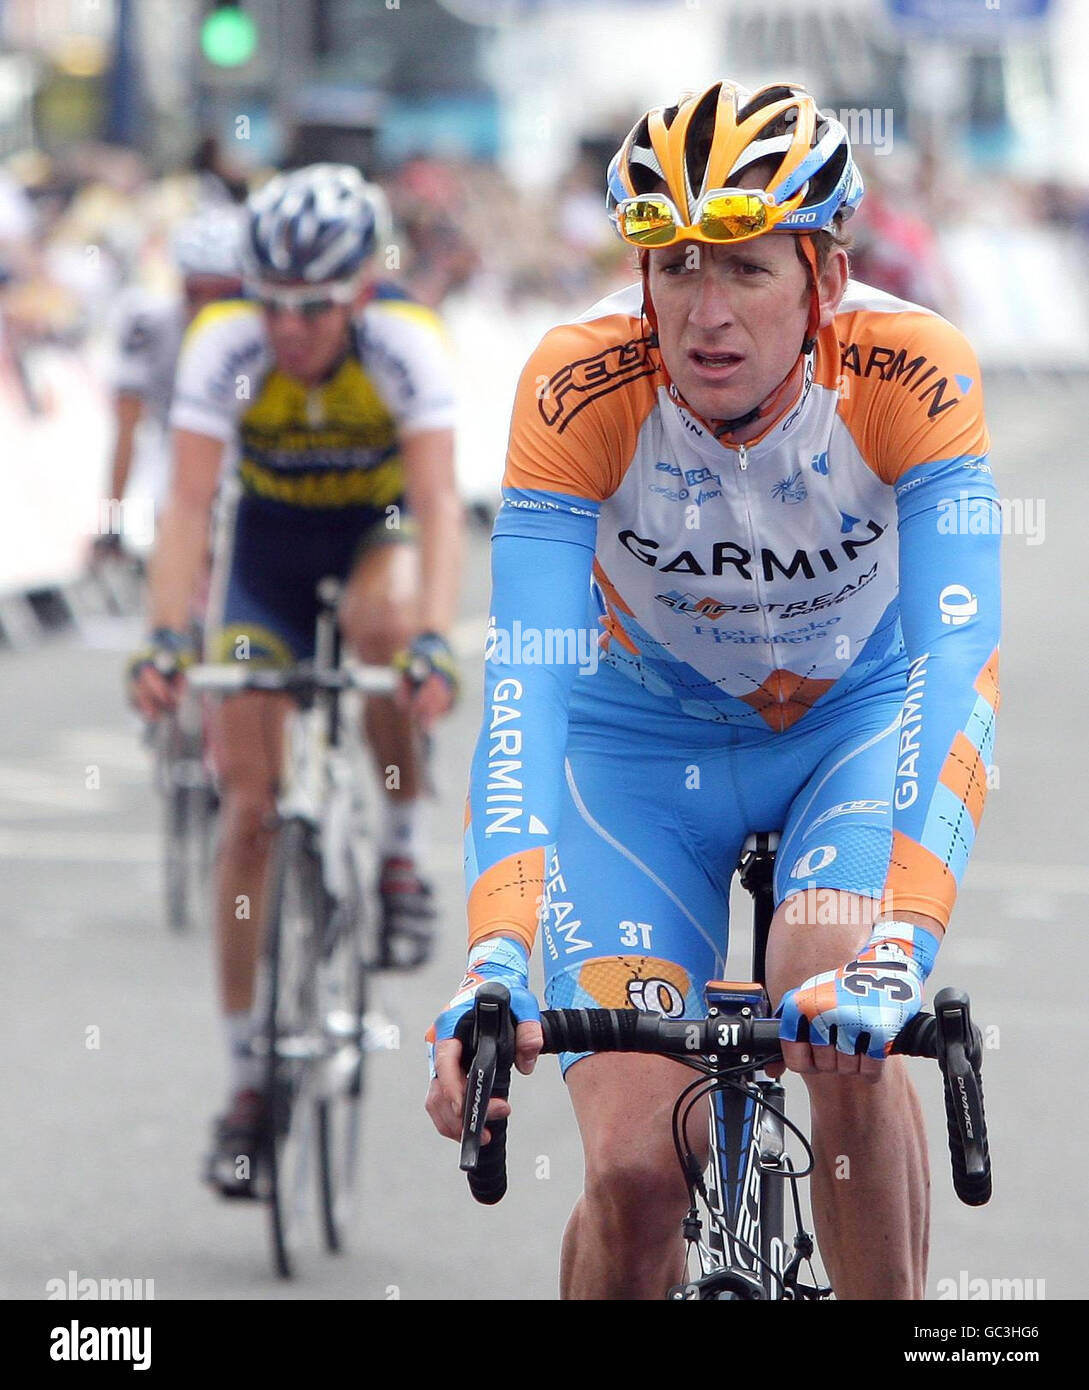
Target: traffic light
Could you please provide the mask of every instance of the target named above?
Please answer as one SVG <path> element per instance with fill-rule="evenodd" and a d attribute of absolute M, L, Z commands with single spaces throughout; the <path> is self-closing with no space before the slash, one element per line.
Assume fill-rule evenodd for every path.
<path fill-rule="evenodd" d="M 253 55 L 257 46 L 257 27 L 252 17 L 235 4 L 220 4 L 215 6 L 202 22 L 200 33 L 201 50 L 205 58 L 216 67 L 233 68 L 245 64 Z"/>

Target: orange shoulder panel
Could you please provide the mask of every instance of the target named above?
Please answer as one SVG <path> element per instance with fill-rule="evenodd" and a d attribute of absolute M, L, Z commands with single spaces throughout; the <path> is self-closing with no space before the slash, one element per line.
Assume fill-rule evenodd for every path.
<path fill-rule="evenodd" d="M 611 314 L 586 322 L 562 325 L 548 332 L 524 367 L 517 390 L 509 440 L 504 486 L 558 492 L 600 501 L 615 493 L 632 458 L 638 432 L 654 405 L 659 367 L 657 355 L 647 347 L 638 320 L 625 314 Z"/>
<path fill-rule="evenodd" d="M 862 309 L 838 315 L 834 324 L 840 351 L 839 414 L 868 465 L 885 483 L 894 484 L 906 471 L 920 464 L 988 452 L 990 443 L 984 419 L 980 368 L 973 350 L 962 333 L 942 317 L 915 309 L 893 312 Z"/>

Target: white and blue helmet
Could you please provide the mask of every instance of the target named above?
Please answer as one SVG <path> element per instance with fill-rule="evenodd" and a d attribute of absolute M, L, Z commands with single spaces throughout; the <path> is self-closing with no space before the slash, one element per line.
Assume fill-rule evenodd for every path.
<path fill-rule="evenodd" d="M 323 284 L 354 279 L 387 234 L 385 200 L 380 190 L 366 182 L 355 167 L 343 164 L 321 163 L 276 176 L 248 199 L 249 225 L 245 243 L 246 278 L 257 283 L 300 284 Z"/>

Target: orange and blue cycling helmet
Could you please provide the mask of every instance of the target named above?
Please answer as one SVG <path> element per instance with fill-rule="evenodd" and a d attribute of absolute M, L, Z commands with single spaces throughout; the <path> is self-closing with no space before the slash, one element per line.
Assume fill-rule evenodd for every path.
<path fill-rule="evenodd" d="M 636 123 L 609 165 L 606 206 L 621 237 L 640 248 L 667 245 L 681 237 L 716 244 L 745 240 L 770 232 L 810 233 L 829 228 L 852 214 L 865 191 L 845 128 L 835 117 L 819 112 L 811 95 L 798 85 L 768 85 L 753 93 L 733 81 L 721 80 L 703 92 L 682 98 L 675 106 L 653 108 Z M 740 189 L 737 182 L 751 165 L 769 160 L 774 168 L 760 189 Z"/>
<path fill-rule="evenodd" d="M 607 210 L 621 238 L 639 248 L 644 287 L 644 312 L 656 339 L 657 323 L 648 285 L 648 251 L 683 239 L 721 246 L 770 233 L 794 233 L 811 275 L 811 309 L 801 353 L 812 351 L 819 320 L 817 256 L 811 233 L 834 229 L 852 215 L 862 198 L 865 186 L 852 154 L 848 132 L 836 117 L 820 113 L 812 96 L 800 85 L 772 84 L 752 92 L 735 81 L 720 80 L 701 93 L 684 95 L 675 105 L 652 108 L 636 123 L 611 161 L 607 177 Z M 735 428 L 768 413 L 778 402 L 778 390 L 747 415 L 724 423 L 724 429 Z M 745 172 L 758 163 L 764 176 L 761 187 L 739 187 Z"/>

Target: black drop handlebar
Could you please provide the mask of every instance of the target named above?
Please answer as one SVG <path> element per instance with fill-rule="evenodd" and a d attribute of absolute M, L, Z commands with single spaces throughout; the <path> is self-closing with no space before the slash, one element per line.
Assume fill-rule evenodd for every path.
<path fill-rule="evenodd" d="M 782 1058 L 778 1019 L 709 1017 L 697 1020 L 671 1020 L 632 1009 L 543 1010 L 544 1052 L 632 1052 L 681 1057 L 715 1058 L 722 1067 L 759 1066 Z M 962 1202 L 974 1206 L 986 1204 L 992 1192 L 981 1077 L 982 1050 L 979 1030 L 972 1024 L 968 995 L 948 987 L 936 995 L 933 1014 L 919 1013 L 900 1033 L 893 1044 L 892 1053 L 937 1059 L 943 1078 L 954 1189 Z M 491 1142 L 481 1145 L 490 1098 L 507 1098 L 514 1053 L 514 1029 L 507 988 L 491 981 L 477 991 L 473 1010 L 462 1018 L 457 1029 L 468 1078 L 460 1163 L 476 1201 L 490 1205 L 501 1200 L 506 1190 L 506 1119 L 490 1122 Z"/>

